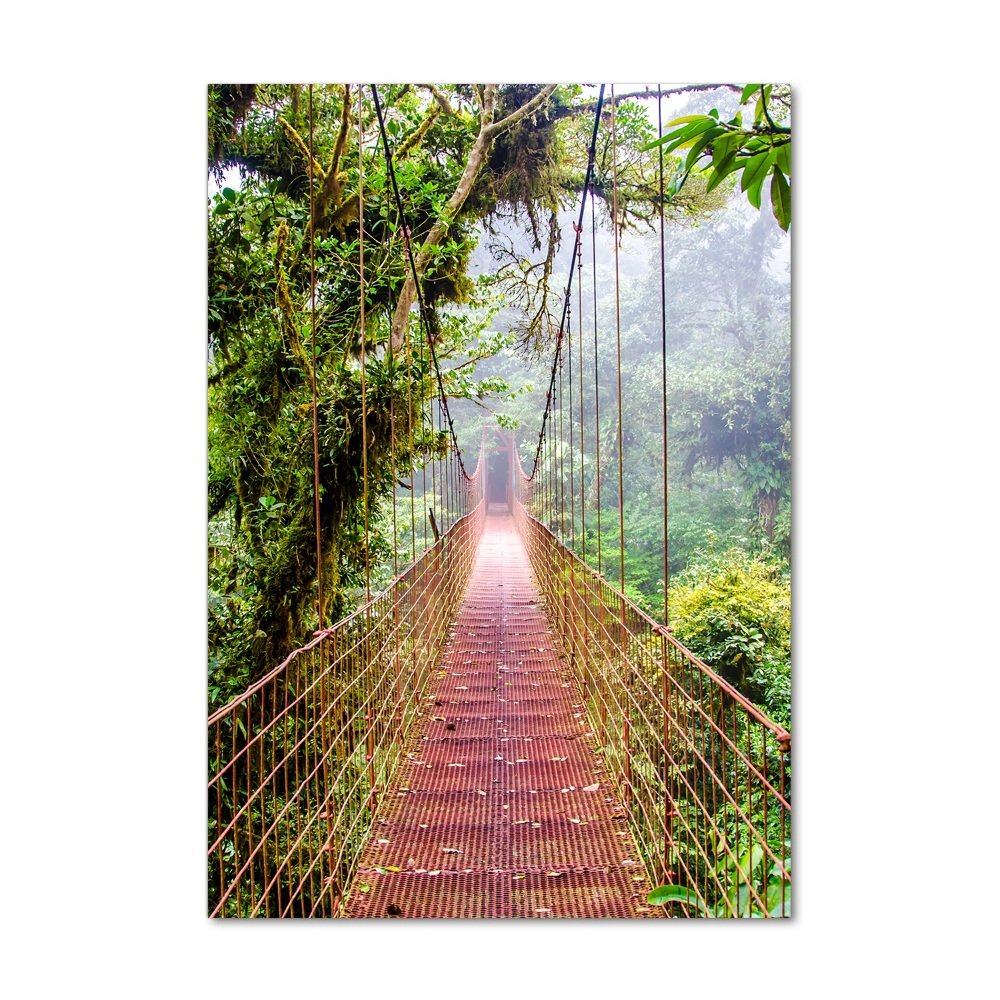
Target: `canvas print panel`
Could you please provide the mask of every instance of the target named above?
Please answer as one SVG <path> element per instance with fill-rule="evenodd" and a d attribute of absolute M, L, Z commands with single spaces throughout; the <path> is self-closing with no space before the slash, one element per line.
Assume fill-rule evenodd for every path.
<path fill-rule="evenodd" d="M 790 368 L 791 90 L 786 84 L 364 84 L 218 84 L 208 87 L 208 914 L 218 917 L 474 917 L 771 918 L 791 915 L 791 372 Z"/>

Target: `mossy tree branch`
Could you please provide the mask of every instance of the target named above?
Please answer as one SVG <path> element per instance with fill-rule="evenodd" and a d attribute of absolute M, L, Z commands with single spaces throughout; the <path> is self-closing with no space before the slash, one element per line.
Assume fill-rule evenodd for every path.
<path fill-rule="evenodd" d="M 486 84 L 481 92 L 476 88 L 481 108 L 480 127 L 457 186 L 424 241 L 415 261 L 417 280 L 422 278 L 434 257 L 434 250 L 446 237 L 450 227 L 465 203 L 496 139 L 511 128 L 544 106 L 556 88 L 555 84 L 546 86 L 521 107 L 497 121 L 493 121 L 497 92 L 497 84 Z M 416 295 L 416 286 L 412 270 L 407 275 L 397 303 L 391 330 L 391 342 L 394 350 L 399 350 L 404 342 L 411 308 Z"/>

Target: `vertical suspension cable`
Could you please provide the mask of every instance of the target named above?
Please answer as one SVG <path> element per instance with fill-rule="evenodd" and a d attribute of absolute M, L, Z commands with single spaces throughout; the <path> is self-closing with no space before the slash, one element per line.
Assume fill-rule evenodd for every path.
<path fill-rule="evenodd" d="M 397 374 L 394 349 L 390 330 L 387 351 L 389 377 L 390 437 L 390 450 L 392 485 L 393 574 L 394 579 L 399 574 L 398 561 L 397 487 L 398 477 L 396 458 L 395 392 Z M 388 189 L 387 176 L 383 192 L 384 243 L 387 249 L 387 294 L 390 316 L 394 315 L 391 271 L 388 266 L 391 256 Z"/>
<path fill-rule="evenodd" d="M 392 535 L 393 581 L 399 578 L 398 520 L 397 507 L 398 503 L 397 490 L 399 482 L 396 453 L 396 428 L 395 399 L 398 374 L 390 322 L 390 332 L 387 348 L 390 430 L 390 453 L 392 488 Z M 394 723 L 398 742 L 402 745 L 405 741 L 405 727 L 403 723 L 405 712 L 402 679 L 400 630 L 401 632 L 402 589 L 393 582 L 392 591 L 394 662 L 395 681 L 394 690 L 395 696 Z M 383 205 L 383 242 L 386 252 L 386 284 L 390 318 L 394 313 L 393 293 L 391 272 L 392 248 L 388 191 L 388 178 L 386 175 L 381 194 Z"/>
<path fill-rule="evenodd" d="M 581 249 L 578 259 L 578 291 L 579 343 L 579 391 L 580 413 L 580 437 L 581 459 L 580 481 L 581 493 L 581 556 L 586 562 L 585 481 L 585 419 L 583 381 L 584 364 L 583 349 L 583 325 L 582 284 L 583 254 Z M 582 231 L 576 235 L 578 240 L 582 240 Z"/>
<path fill-rule="evenodd" d="M 620 281 L 619 276 L 619 248 L 620 230 L 618 216 L 617 175 L 617 163 L 614 88 L 612 83 L 611 119 L 612 135 L 613 209 L 612 230 L 614 241 L 616 330 L 617 361 L 616 365 L 617 375 L 618 429 L 617 439 L 618 463 L 619 510 L 620 589 L 624 594 L 625 582 L 624 557 L 623 461 L 621 365 Z"/>
<path fill-rule="evenodd" d="M 314 130 L 313 85 L 309 84 L 309 185 L 310 209 L 309 217 L 310 247 L 310 310 L 312 358 L 311 386 L 312 406 L 314 512 L 316 543 L 317 599 L 317 629 L 324 629 L 323 617 L 324 595 L 323 591 L 319 464 L 317 379 L 318 354 L 316 336 L 316 278 L 315 255 L 314 200 Z M 327 815 L 326 824 L 327 837 L 331 838 L 333 831 L 333 821 L 327 805 L 331 793 L 328 776 L 328 727 L 322 725 L 321 732 L 323 799 L 324 811 Z M 327 690 L 325 680 L 320 687 L 320 713 L 325 717 L 327 708 Z M 326 653 L 325 647 L 321 646 L 319 652 L 322 670 L 325 663 Z M 267 865 L 265 850 L 265 878 Z M 262 714 L 264 705 L 261 699 Z M 263 740 L 261 752 L 263 757 Z"/>
<path fill-rule="evenodd" d="M 368 450 L 367 425 L 366 360 L 364 249 L 364 227 L 363 216 L 364 204 L 363 181 L 363 89 L 359 84 L 358 105 L 358 136 L 359 140 L 358 161 L 359 171 L 358 192 L 359 249 L 360 301 L 361 375 L 362 405 L 363 477 L 363 498 L 366 602 L 371 601 L 370 578 L 368 476 L 367 460 Z M 344 115 L 348 115 L 348 107 L 345 99 Z"/>
<path fill-rule="evenodd" d="M 428 513 L 427 490 L 427 459 L 426 448 L 424 448 L 421 462 L 422 484 L 422 498 L 424 510 L 423 521 L 423 545 L 425 551 L 428 546 Z M 433 414 L 425 412 L 421 407 L 420 418 L 421 431 L 427 423 L 433 437 Z M 424 360 L 423 343 L 421 339 L 419 351 L 419 355 L 421 374 L 421 392 L 423 392 L 423 370 Z M 433 463 L 431 466 L 433 482 Z"/>
<path fill-rule="evenodd" d="M 598 573 L 602 574 L 602 516 L 600 438 L 601 439 L 599 393 L 597 284 L 596 251 L 596 217 L 593 193 L 591 197 L 593 294 L 594 328 L 594 375 L 595 397 L 596 491 L 597 525 L 597 553 Z"/>
<path fill-rule="evenodd" d="M 669 625 L 668 596 L 669 563 L 668 558 L 668 451 L 667 380 L 666 296 L 665 291 L 665 244 L 663 144 L 658 146 L 659 154 L 659 201 L 660 247 L 662 364 L 663 476 L 663 547 L 664 625 Z M 657 92 L 658 108 L 658 138 L 662 138 L 662 98 L 661 85 L 658 84 Z"/>
<path fill-rule="evenodd" d="M 405 354 L 407 370 L 407 417 L 410 478 L 410 561 L 416 561 L 416 529 L 415 510 L 416 468 L 414 446 L 414 433 L 412 385 L 413 379 L 413 362 L 412 339 L 408 328 Z"/>
<path fill-rule="evenodd" d="M 310 309 L 312 352 L 311 390 L 312 396 L 313 469 L 314 483 L 314 507 L 317 583 L 317 628 L 322 629 L 324 597 L 323 591 L 319 464 L 317 387 L 316 377 L 318 356 L 316 338 L 316 278 L 315 261 L 313 144 L 314 140 L 313 85 L 309 84 L 309 146 L 310 248 Z"/>
<path fill-rule="evenodd" d="M 431 466 L 431 491 L 433 502 L 430 508 L 432 517 L 434 513 L 434 504 L 437 504 L 440 512 L 440 506 L 437 499 L 437 471 L 440 459 L 435 453 L 432 459 Z M 440 419 L 436 428 L 434 422 L 434 413 L 432 409 L 429 417 L 430 421 L 432 435 L 434 439 L 435 449 L 437 445 L 438 435 L 440 428 Z M 440 418 L 439 410 L 438 417 Z"/>
<path fill-rule="evenodd" d="M 565 475 L 564 468 L 564 438 L 562 392 L 563 384 L 563 358 L 561 354 L 559 359 L 558 388 L 558 397 L 557 401 L 559 410 L 558 439 L 557 449 L 558 473 L 557 485 L 559 501 L 558 537 L 562 543 L 564 539 L 564 505 L 565 501 L 564 484 Z"/>
<path fill-rule="evenodd" d="M 575 458 L 574 435 L 573 370 L 572 315 L 568 309 L 567 316 L 567 332 L 568 340 L 567 344 L 569 399 L 569 420 L 570 480 L 569 487 L 571 507 L 571 547 L 575 552 L 576 546 L 575 493 L 575 481 L 574 468 Z M 579 244 L 579 232 L 575 236 Z"/>

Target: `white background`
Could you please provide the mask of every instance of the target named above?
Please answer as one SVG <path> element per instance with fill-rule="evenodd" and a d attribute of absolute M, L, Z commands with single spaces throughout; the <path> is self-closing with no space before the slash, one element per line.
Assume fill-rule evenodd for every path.
<path fill-rule="evenodd" d="M 13 997 L 424 996 L 455 1000 L 483 996 L 982 996 L 995 916 L 997 620 L 996 601 L 996 92 L 989 79 L 996 17 L 967 2 L 941 8 L 848 2 L 802 14 L 804 5 L 548 5 L 260 4 L 24 4 L 5 15 L 2 175 L 4 640 L 3 978 Z M 232 80 L 398 81 L 431 80 L 788 81 L 794 86 L 795 544 L 795 919 L 782 926 L 730 922 L 210 924 L 204 916 L 204 498 L 205 84 Z"/>

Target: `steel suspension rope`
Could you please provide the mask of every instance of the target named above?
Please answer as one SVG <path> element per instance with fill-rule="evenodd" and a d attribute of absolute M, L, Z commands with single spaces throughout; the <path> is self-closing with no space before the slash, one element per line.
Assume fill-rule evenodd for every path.
<path fill-rule="evenodd" d="M 398 536 L 397 513 L 397 487 L 399 483 L 396 460 L 396 423 L 395 416 L 396 376 L 395 359 L 391 334 L 388 341 L 387 356 L 390 376 L 389 380 L 390 390 L 389 400 L 390 414 L 390 450 L 392 485 L 393 572 L 393 577 L 398 576 Z M 387 256 L 387 264 L 391 253 L 389 213 L 389 202 L 387 196 L 387 183 L 382 191 L 383 208 L 384 242 L 388 249 Z M 390 317 L 394 314 L 391 274 L 388 270 L 387 293 Z"/>
<path fill-rule="evenodd" d="M 569 277 L 563 301 L 562 315 L 558 332 L 550 379 L 535 458 L 529 481 L 533 479 L 538 466 L 548 418 L 553 402 L 557 369 L 567 317 L 572 286 L 573 272 L 580 243 L 575 242 L 569 270 Z M 592 137 L 588 155 L 588 161 L 578 222 L 581 227 L 588 193 L 593 177 L 597 138 L 604 95 L 605 85 L 601 84 Z"/>
<path fill-rule="evenodd" d="M 623 448 L 621 366 L 621 335 L 619 257 L 620 226 L 618 216 L 616 123 L 614 93 L 614 85 L 612 84 L 611 119 L 612 137 L 613 208 L 612 229 L 614 241 L 615 282 L 616 340 L 617 358 L 616 362 L 617 382 L 618 426 L 617 435 L 618 465 L 618 488 L 620 571 L 619 584 L 623 594 L 625 586 L 624 549 L 623 466 Z"/>
<path fill-rule="evenodd" d="M 574 438 L 573 373 L 572 315 L 570 311 L 567 318 L 567 341 L 569 405 L 570 484 L 571 520 L 571 547 L 575 552 L 576 544 L 575 497 L 575 484 L 574 467 L 575 459 Z M 579 240 L 578 232 L 575 239 Z"/>
<path fill-rule="evenodd" d="M 596 250 L 596 214 L 593 194 L 591 200 L 592 269 L 594 330 L 594 363 L 596 474 L 597 541 L 597 555 L 598 573 L 602 574 L 602 514 L 600 440 L 600 406 L 598 352 L 598 312 Z"/>
<path fill-rule="evenodd" d="M 665 235 L 664 212 L 664 177 L 663 148 L 662 143 L 658 146 L 659 154 L 659 202 L 660 248 L 661 308 L 662 355 L 662 392 L 663 444 L 662 448 L 663 468 L 663 509 L 664 625 L 669 625 L 668 594 L 669 564 L 668 559 L 668 453 L 667 374 L 666 300 L 665 285 Z M 662 86 L 658 84 L 657 92 L 658 112 L 658 138 L 662 138 Z"/>
<path fill-rule="evenodd" d="M 585 423 L 583 370 L 583 321 L 582 288 L 583 255 L 581 250 L 578 260 L 577 275 L 579 331 L 579 382 L 581 463 L 580 476 L 581 498 L 581 556 L 586 562 L 585 483 Z M 582 240 L 582 232 L 577 234 L 577 239 Z"/>
<path fill-rule="evenodd" d="M 313 144 L 314 140 L 313 85 L 309 84 L 309 182 L 310 216 L 309 226 L 310 236 L 310 310 L 312 353 L 311 389 L 312 399 L 313 472 L 314 482 L 314 506 L 317 582 L 317 628 L 323 628 L 323 595 L 321 534 L 317 386 L 316 301 L 315 239 L 314 224 L 314 167 Z"/>
<path fill-rule="evenodd" d="M 565 499 L 564 486 L 565 475 L 564 468 L 564 452 L 563 401 L 562 397 L 563 387 L 563 358 L 560 354 L 559 365 L 557 402 L 558 403 L 559 419 L 558 441 L 557 446 L 558 475 L 559 519 L 558 523 L 559 527 L 558 533 L 561 541 L 564 534 L 564 503 Z"/>
<path fill-rule="evenodd" d="M 426 314 L 426 306 L 416 267 L 402 203 L 394 170 L 381 106 L 376 85 L 370 84 L 375 106 L 388 172 L 397 206 L 404 237 L 404 243 L 413 279 L 419 307 L 419 311 L 437 380 L 442 408 L 448 424 L 451 440 L 456 452 L 461 470 L 466 479 L 471 479 L 465 467 L 455 433 L 432 336 Z"/>
<path fill-rule="evenodd" d="M 363 125 L 363 88 L 359 85 L 358 102 L 358 136 L 359 140 L 358 159 L 359 176 L 358 183 L 358 193 L 360 304 L 361 377 L 362 409 L 363 477 L 363 504 L 365 561 L 366 604 L 371 601 L 370 576 L 370 536 L 369 531 L 367 410 L 365 304 L 364 245 L 364 227 L 363 214 L 364 208 Z M 348 113 L 348 106 L 345 99 L 345 118 Z"/>

